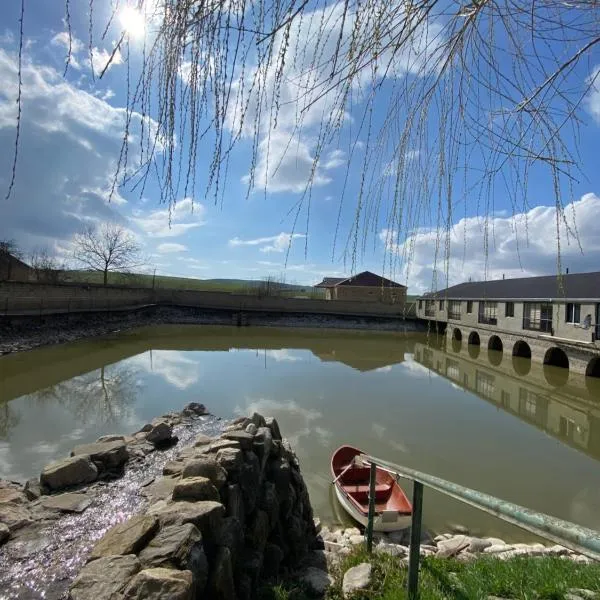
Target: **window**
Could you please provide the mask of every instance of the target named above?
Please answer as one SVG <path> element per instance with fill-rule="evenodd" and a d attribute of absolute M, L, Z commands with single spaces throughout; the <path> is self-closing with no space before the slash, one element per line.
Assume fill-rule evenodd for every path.
<path fill-rule="evenodd" d="M 473 301 L 467 301 L 467 307 L 466 312 L 469 314 L 473 312 Z"/>
<path fill-rule="evenodd" d="M 505 305 L 505 317 L 514 317 L 514 302 L 506 302 Z"/>
<path fill-rule="evenodd" d="M 444 300 L 439 300 L 439 310 L 442 311 L 444 310 Z"/>
<path fill-rule="evenodd" d="M 451 300 L 448 307 L 448 317 L 451 319 L 460 320 L 461 316 L 461 301 Z"/>
<path fill-rule="evenodd" d="M 434 300 L 426 300 L 425 303 L 425 315 L 431 317 L 435 316 L 435 309 Z"/>
<path fill-rule="evenodd" d="M 574 303 L 567 303 L 566 306 L 566 311 L 565 320 L 567 323 L 578 324 L 580 323 L 580 315 L 581 305 Z"/>
<path fill-rule="evenodd" d="M 523 312 L 523 329 L 535 330 L 539 331 L 552 332 L 553 308 L 551 303 L 532 303 L 528 302 L 524 303 Z"/>
<path fill-rule="evenodd" d="M 503 407 L 510 408 L 510 393 L 507 392 L 503 390 L 501 392 L 501 404 Z"/>
<path fill-rule="evenodd" d="M 479 323 L 481 323 L 493 325 L 497 325 L 497 302 L 493 301 L 479 301 L 479 310 L 478 319 Z"/>
<path fill-rule="evenodd" d="M 419 310 L 422 310 L 423 306 L 423 300 L 421 299 L 419 299 Z"/>

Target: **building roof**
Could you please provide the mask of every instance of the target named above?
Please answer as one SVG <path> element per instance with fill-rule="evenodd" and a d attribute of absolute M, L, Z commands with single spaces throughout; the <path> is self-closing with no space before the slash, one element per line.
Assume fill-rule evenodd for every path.
<path fill-rule="evenodd" d="M 339 278 L 327 277 L 323 279 L 323 281 L 315 286 L 319 288 L 331 288 L 339 286 L 383 287 L 402 288 L 407 287 L 403 285 L 368 271 L 365 271 L 347 278 Z"/>
<path fill-rule="evenodd" d="M 600 299 L 600 272 L 590 272 L 588 273 L 573 273 L 560 276 L 555 275 L 486 281 L 482 282 L 465 282 L 440 291 L 424 295 L 423 297 L 435 298 L 442 297 L 452 299 L 516 299 L 542 300 L 563 299 Z"/>
<path fill-rule="evenodd" d="M 314 287 L 323 288 L 329 288 L 334 287 L 339 283 L 345 280 L 346 278 L 329 277 L 325 277 L 322 282 L 314 286 Z"/>

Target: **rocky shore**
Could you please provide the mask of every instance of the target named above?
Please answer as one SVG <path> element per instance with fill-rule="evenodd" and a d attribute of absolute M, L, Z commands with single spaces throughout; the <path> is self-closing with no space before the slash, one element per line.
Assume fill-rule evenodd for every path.
<path fill-rule="evenodd" d="M 110 312 L 36 315 L 19 317 L 0 315 L 0 355 L 30 350 L 36 347 L 56 344 L 104 335 L 138 327 L 165 324 L 183 325 L 187 324 L 204 325 L 236 325 L 237 321 L 230 312 L 202 310 L 190 307 L 150 306 L 133 310 L 111 311 Z M 293 315 L 261 313 L 244 317 L 243 325 L 254 325 L 272 327 L 297 327 L 397 331 L 419 331 L 417 322 L 412 321 L 400 321 L 383 318 L 339 317 L 327 315 Z"/>
<path fill-rule="evenodd" d="M 46 466 L 39 477 L 23 484 L 0 480 L 0 597 L 88 600 L 152 598 L 250 600 L 265 581 L 293 580 L 314 597 L 322 597 L 338 575 L 341 561 L 365 540 L 359 528 L 332 528 L 315 520 L 297 457 L 281 434 L 277 420 L 256 414 L 225 424 L 207 413 L 202 404 L 191 403 L 180 413 L 170 413 L 156 419 L 132 435 L 105 435 L 95 443 L 76 446 L 68 457 Z M 554 557 L 585 564 L 592 561 L 559 545 L 513 544 L 491 537 L 478 537 L 462 534 L 423 535 L 420 554 L 468 562 L 487 555 L 503 560 L 519 557 Z M 375 535 L 375 552 L 392 556 L 401 568 L 408 565 L 409 531 Z M 344 596 L 369 586 L 371 571 L 369 562 L 342 572 Z"/>

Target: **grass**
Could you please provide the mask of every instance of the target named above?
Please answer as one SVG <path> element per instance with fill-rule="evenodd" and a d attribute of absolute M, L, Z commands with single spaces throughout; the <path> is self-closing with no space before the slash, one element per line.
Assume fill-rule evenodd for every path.
<path fill-rule="evenodd" d="M 490 596 L 523 600 L 563 600 L 569 588 L 584 588 L 600 593 L 600 564 L 584 565 L 554 557 L 532 558 L 519 557 L 504 561 L 490 557 L 482 557 L 473 562 L 465 563 L 451 559 L 440 559 L 429 557 L 422 560 L 420 579 L 420 600 L 485 600 Z M 406 589 L 407 569 L 400 564 L 399 559 L 385 554 L 374 554 L 369 557 L 363 548 L 356 548 L 332 574 L 336 581 L 326 595 L 326 600 L 343 600 L 342 577 L 346 570 L 363 562 L 369 562 L 373 565 L 372 584 L 370 589 L 357 593 L 353 598 L 357 600 L 402 600 L 407 598 Z M 307 600 L 311 597 L 295 582 L 284 582 L 273 586 L 263 588 L 259 594 L 259 600 Z"/>

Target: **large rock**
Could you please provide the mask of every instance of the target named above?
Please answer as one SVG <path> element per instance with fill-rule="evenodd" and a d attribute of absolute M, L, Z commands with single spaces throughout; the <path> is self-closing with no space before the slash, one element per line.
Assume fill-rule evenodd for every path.
<path fill-rule="evenodd" d="M 362 563 L 349 569 L 344 573 L 342 588 L 344 597 L 347 598 L 351 597 L 356 592 L 368 588 L 371 583 L 371 574 L 372 568 L 370 563 Z"/>
<path fill-rule="evenodd" d="M 273 437 L 270 429 L 266 427 L 260 427 L 257 431 L 254 441 L 253 448 L 260 461 L 261 467 L 261 471 L 264 471 L 267 460 L 270 455 L 273 442 Z"/>
<path fill-rule="evenodd" d="M 141 495 L 149 499 L 149 501 L 153 503 L 159 500 L 167 500 L 171 498 L 174 490 L 180 479 L 174 477 L 164 476 L 151 483 L 141 491 Z"/>
<path fill-rule="evenodd" d="M 137 515 L 124 522 L 112 527 L 96 545 L 93 549 L 90 558 L 92 559 L 114 555 L 119 555 L 136 554 L 147 545 L 158 530 L 158 520 L 155 516 L 149 515 Z"/>
<path fill-rule="evenodd" d="M 269 543 L 265 545 L 264 554 L 264 559 L 263 576 L 266 578 L 276 578 L 279 574 L 280 565 L 284 558 L 284 554 L 281 548 L 277 544 Z"/>
<path fill-rule="evenodd" d="M 0 504 L 12 503 L 15 504 L 26 504 L 28 500 L 25 494 L 19 490 L 14 488 L 8 487 L 0 488 Z"/>
<path fill-rule="evenodd" d="M 231 556 L 232 564 L 235 570 L 235 564 L 242 552 L 244 544 L 244 530 L 239 520 L 234 517 L 227 517 L 223 519 L 218 542 L 219 546 L 224 546 L 229 548 L 231 552 Z"/>
<path fill-rule="evenodd" d="M 214 457 L 210 456 L 198 456 L 197 458 L 185 462 L 182 469 L 181 474 L 183 478 L 196 477 L 204 477 L 209 479 L 215 486 L 219 490 L 224 485 L 227 480 L 227 472 L 222 466 L 218 464 Z"/>
<path fill-rule="evenodd" d="M 244 431 L 235 430 L 235 431 L 226 432 L 222 436 L 223 440 L 224 439 L 232 440 L 238 442 L 242 450 L 251 450 L 254 440 L 254 436 Z"/>
<path fill-rule="evenodd" d="M 180 460 L 172 460 L 164 464 L 163 471 L 163 475 L 170 476 L 174 475 L 178 476 L 182 475 L 183 470 L 187 463 Z"/>
<path fill-rule="evenodd" d="M 238 518 L 242 524 L 244 521 L 245 512 L 242 494 L 239 484 L 231 484 L 227 486 L 226 500 L 226 513 L 228 517 L 233 517 Z"/>
<path fill-rule="evenodd" d="M 172 439 L 172 427 L 165 421 L 159 421 L 152 425 L 146 436 L 147 441 L 157 446 L 169 443 Z"/>
<path fill-rule="evenodd" d="M 282 499 L 288 492 L 291 476 L 289 463 L 283 458 L 278 458 L 280 459 L 274 460 L 270 463 L 268 477 L 275 485 L 280 499 Z"/>
<path fill-rule="evenodd" d="M 95 560 L 84 566 L 70 588 L 70 599 L 75 600 L 120 600 L 123 596 L 123 592 L 128 582 L 141 568 L 140 563 L 135 555 L 128 555 L 124 556 L 109 556 Z"/>
<path fill-rule="evenodd" d="M 140 553 L 139 558 L 144 568 L 153 568 L 158 567 L 173 568 L 190 571 L 193 575 L 197 597 L 201 595 L 206 585 L 208 576 L 208 562 L 202 546 L 202 537 L 200 531 L 192 523 L 164 527 L 158 533 Z"/>
<path fill-rule="evenodd" d="M 250 451 L 244 453 L 245 461 L 239 472 L 239 481 L 241 488 L 244 501 L 246 515 L 252 513 L 255 509 L 260 492 L 261 474 L 259 460 L 255 453 Z"/>
<path fill-rule="evenodd" d="M 214 442 L 215 440 L 214 438 L 201 433 L 196 437 L 194 445 L 196 447 L 202 447 L 210 444 Z"/>
<path fill-rule="evenodd" d="M 0 523 L 0 546 L 6 541 L 7 541 L 10 536 L 10 530 L 8 526 L 4 523 Z"/>
<path fill-rule="evenodd" d="M 207 414 L 206 406 L 201 403 L 195 402 L 190 402 L 184 407 L 184 411 L 192 412 L 199 416 Z"/>
<path fill-rule="evenodd" d="M 194 585 L 192 573 L 189 571 L 179 571 L 171 569 L 161 568 L 153 568 L 140 571 L 131 581 L 127 587 L 123 596 L 124 600 L 193 600 L 194 596 Z"/>
<path fill-rule="evenodd" d="M 221 448 L 216 455 L 216 461 L 221 466 L 230 474 L 238 472 L 242 466 L 244 461 L 242 449 L 232 448 Z"/>
<path fill-rule="evenodd" d="M 231 552 L 229 548 L 223 546 L 218 549 L 212 569 L 208 587 L 208 593 L 207 597 L 216 600 L 236 600 L 236 596 L 231 558 Z"/>
<path fill-rule="evenodd" d="M 80 445 L 76 446 L 71 452 L 71 456 L 77 456 L 88 455 L 94 463 L 99 464 L 106 470 L 118 469 L 129 459 L 129 455 L 126 444 L 121 440 L 114 440 L 112 441 Z"/>
<path fill-rule="evenodd" d="M 58 495 L 44 496 L 41 501 L 42 506 L 47 509 L 63 512 L 82 513 L 92 502 L 93 498 L 89 494 L 69 493 L 64 493 Z"/>
<path fill-rule="evenodd" d="M 63 459 L 46 466 L 42 472 L 40 478 L 40 483 L 51 490 L 55 491 L 81 484 L 90 483 L 96 480 L 98 475 L 98 470 L 88 455 L 84 455 Z"/>
<path fill-rule="evenodd" d="M 42 495 L 42 491 L 39 479 L 37 478 L 30 478 L 25 484 L 24 488 L 24 492 L 28 500 L 32 501 L 38 499 Z"/>
<path fill-rule="evenodd" d="M 182 501 L 169 504 L 160 501 L 148 509 L 148 514 L 157 517 L 162 527 L 192 523 L 199 529 L 205 542 L 209 544 L 217 544 L 220 532 L 221 522 L 225 511 L 223 505 L 217 502 L 211 501 L 191 502 Z"/>
<path fill-rule="evenodd" d="M 464 535 L 458 535 L 449 539 L 438 542 L 436 556 L 440 558 L 447 558 L 455 556 L 461 551 L 469 547 L 471 542 L 470 538 Z"/>
<path fill-rule="evenodd" d="M 0 524 L 4 524 L 11 532 L 19 529 L 32 523 L 33 521 L 31 514 L 25 506 L 18 504 L 6 503 L 4 504 L 0 504 Z"/>
<path fill-rule="evenodd" d="M 210 453 L 215 454 L 220 450 L 228 448 L 235 449 L 241 449 L 240 443 L 235 440 L 222 439 L 218 439 L 211 443 L 208 449 Z"/>
<path fill-rule="evenodd" d="M 298 580 L 305 585 L 309 593 L 316 596 L 323 596 L 329 588 L 334 582 L 333 578 L 326 571 L 313 567 L 309 567 L 299 574 Z"/>
<path fill-rule="evenodd" d="M 246 539 L 247 545 L 261 552 L 263 552 L 270 531 L 269 524 L 269 519 L 267 514 L 261 510 L 257 510 L 252 520 L 249 524 L 246 531 Z"/>
<path fill-rule="evenodd" d="M 282 440 L 280 429 L 278 423 L 276 419 L 272 417 L 267 417 L 265 420 L 267 426 L 270 430 L 272 434 L 273 439 L 280 441 Z"/>
<path fill-rule="evenodd" d="M 200 477 L 194 477 L 184 478 L 177 482 L 173 490 L 172 497 L 174 501 L 182 500 L 199 501 L 208 500 L 219 501 L 219 493 L 209 478 Z"/>

